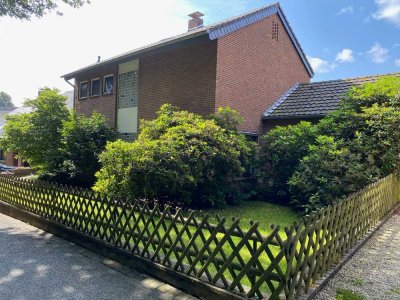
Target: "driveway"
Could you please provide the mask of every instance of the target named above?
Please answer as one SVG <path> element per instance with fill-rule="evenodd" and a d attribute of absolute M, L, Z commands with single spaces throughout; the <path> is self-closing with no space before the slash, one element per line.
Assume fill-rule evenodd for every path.
<path fill-rule="evenodd" d="M 15 299 L 21 300 L 26 299 L 34 300 L 75 299 L 149 299 L 196 299 L 171 286 L 149 277 L 96 254 L 86 249 L 82 248 L 22 222 L 4 215 L 0 214 L 0 299 L 10 300 Z"/>
<path fill-rule="evenodd" d="M 344 266 L 328 283 L 326 287 L 318 294 L 315 300 L 348 299 L 400 300 L 400 210 L 398 210 L 371 238 Z"/>

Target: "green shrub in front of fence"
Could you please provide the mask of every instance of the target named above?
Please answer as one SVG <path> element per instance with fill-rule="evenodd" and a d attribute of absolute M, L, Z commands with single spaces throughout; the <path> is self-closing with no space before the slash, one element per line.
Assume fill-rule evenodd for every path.
<path fill-rule="evenodd" d="M 252 222 L 245 231 L 237 218 L 228 224 L 226 219 L 219 216 L 215 217 L 216 222 L 211 222 L 209 215 L 191 211 L 186 212 L 182 210 L 141 201 L 132 203 L 100 196 L 90 190 L 58 185 L 46 182 L 20 179 L 0 174 L 0 200 L 21 209 L 41 216 L 78 231 L 153 262 L 237 294 L 247 297 L 276 299 L 280 297 L 291 299 L 304 292 L 330 268 L 393 208 L 399 202 L 398 191 L 399 180 L 392 174 L 343 201 L 319 211 L 282 230 L 277 226 L 270 225 L 272 230 L 266 237 L 259 233 L 257 222 Z"/>

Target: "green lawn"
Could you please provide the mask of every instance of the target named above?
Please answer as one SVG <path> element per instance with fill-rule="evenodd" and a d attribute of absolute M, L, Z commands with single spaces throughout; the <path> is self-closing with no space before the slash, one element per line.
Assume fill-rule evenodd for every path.
<path fill-rule="evenodd" d="M 109 237 L 113 225 L 108 223 L 111 216 L 111 210 L 107 209 L 108 204 L 84 197 L 59 191 L 56 195 L 52 194 L 52 208 L 49 215 L 59 220 L 67 220 L 67 225 L 80 230 L 80 224 L 84 224 L 85 232 L 94 229 L 93 235 L 99 229 L 97 236 L 105 234 Z M 172 251 L 171 246 L 177 239 L 177 232 L 183 228 L 184 224 L 177 222 L 174 229 L 167 234 L 166 230 L 172 222 L 168 219 L 163 220 L 164 225 L 156 229 L 156 225 L 160 220 L 161 216 L 159 212 L 151 216 L 146 213 L 140 218 L 137 210 L 133 214 L 134 218 L 126 219 L 131 211 L 125 210 L 126 215 L 122 213 L 122 208 L 118 208 L 118 214 L 122 217 L 118 219 L 116 236 L 121 233 L 119 246 L 136 244 L 142 250 L 147 243 L 148 239 L 152 232 L 157 232 L 156 239 L 161 240 L 164 236 L 168 236 L 167 244 L 164 244 L 163 249 L 159 254 L 163 257 L 170 249 L 169 259 L 175 260 L 182 254 L 180 249 Z M 299 217 L 289 208 L 265 202 L 245 202 L 241 207 L 228 207 L 222 210 L 210 210 L 203 212 L 214 216 L 218 214 L 227 218 L 226 227 L 230 227 L 233 217 L 241 219 L 240 228 L 245 231 L 250 228 L 249 222 L 252 220 L 260 222 L 259 230 L 262 235 L 266 236 L 271 230 L 269 225 L 273 223 L 282 226 L 289 226 Z M 210 274 L 216 274 L 219 268 L 215 263 L 219 264 L 233 253 L 235 247 L 242 239 L 235 236 L 230 238 L 233 244 L 225 242 L 207 269 Z M 194 244 L 189 248 L 193 253 L 186 253 L 183 263 L 190 265 L 197 255 L 193 247 L 202 248 L 205 242 L 211 235 L 211 231 L 204 229 L 203 234 L 204 239 L 199 236 L 194 240 Z M 50 198 L 50 194 L 38 192 L 34 200 L 29 200 L 33 206 L 40 209 L 38 213 L 45 215 L 48 207 L 47 202 Z M 184 248 L 189 245 L 191 238 L 197 229 L 195 225 L 190 225 L 182 236 L 178 246 Z M 245 264 L 253 257 L 247 246 L 242 246 L 238 252 L 232 263 L 239 265 L 239 255 Z M 259 263 L 266 268 L 271 262 L 270 257 L 264 251 L 258 258 Z M 280 252 L 280 246 L 270 244 L 269 249 L 274 257 Z M 249 278 L 246 276 L 239 281 L 248 288 L 252 285 Z M 216 248 L 216 244 L 213 240 L 208 250 L 202 254 L 209 255 Z M 230 269 L 226 269 L 223 273 L 227 280 L 234 280 Z M 135 230 L 136 235 L 143 234 L 142 238 L 130 236 L 131 228 L 137 226 Z M 149 247 L 150 252 L 156 251 L 158 243 L 152 242 Z M 286 262 L 283 258 L 279 264 L 283 273 L 286 269 Z M 265 283 L 259 289 L 264 292 L 268 292 L 269 288 Z M 203 258 L 195 264 L 197 269 L 201 269 Z M 216 237 L 219 241 L 224 237 L 224 233 L 218 233 Z M 282 240 L 286 238 L 282 229 L 280 233 Z M 21 196 L 28 195 L 30 191 L 26 190 Z M 214 218 L 210 218 L 211 223 L 217 223 Z M 197 218 L 197 223 L 201 223 L 201 218 Z M 152 221 L 147 223 L 149 216 Z M 277 281 L 273 284 L 276 288 Z M 148 230 L 142 231 L 143 227 Z"/>
<path fill-rule="evenodd" d="M 295 221 L 299 219 L 299 215 L 294 212 L 291 208 L 266 202 L 253 201 L 255 202 L 244 202 L 242 206 L 229 206 L 224 209 L 218 209 L 206 211 L 208 213 L 215 214 L 217 213 L 228 218 L 230 224 L 233 217 L 241 219 L 240 224 L 243 229 L 248 229 L 251 220 L 259 222 L 259 232 L 266 236 L 271 231 L 270 224 L 279 225 L 282 229 L 286 226 L 290 227 L 293 223 Z"/>

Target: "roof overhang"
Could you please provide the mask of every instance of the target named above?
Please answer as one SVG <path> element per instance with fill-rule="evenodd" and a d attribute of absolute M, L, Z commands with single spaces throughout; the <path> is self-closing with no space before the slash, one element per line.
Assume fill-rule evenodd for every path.
<path fill-rule="evenodd" d="M 279 120 L 298 119 L 313 119 L 322 118 L 326 116 L 326 114 L 305 114 L 303 115 L 296 115 L 278 116 L 264 116 L 263 114 L 262 119 L 265 120 Z"/>
<path fill-rule="evenodd" d="M 184 33 L 180 35 L 151 44 L 114 57 L 88 66 L 66 74 L 61 77 L 67 80 L 73 79 L 76 74 L 87 71 L 113 63 L 125 60 L 125 59 L 132 58 L 146 52 L 165 47 L 170 45 L 201 36 L 208 35 L 210 40 L 214 40 L 232 33 L 238 30 L 274 14 L 278 15 L 296 50 L 310 76 L 313 77 L 314 73 L 310 64 L 307 59 L 305 54 L 292 29 L 288 22 L 286 17 L 279 3 L 275 3 L 234 18 L 229 19 L 210 26 L 205 26 L 195 30 Z"/>
<path fill-rule="evenodd" d="M 68 80 L 73 79 L 75 75 L 79 73 L 89 71 L 101 67 L 117 62 L 119 62 L 132 57 L 137 56 L 143 53 L 147 52 L 161 48 L 174 44 L 198 37 L 203 36 L 208 34 L 207 29 L 202 29 L 204 30 L 199 30 L 195 32 L 191 32 L 191 34 L 185 34 L 181 37 L 173 39 L 167 39 L 164 41 L 158 42 L 150 45 L 135 49 L 124 54 L 113 57 L 91 65 L 85 67 L 66 74 L 60 77 Z"/>

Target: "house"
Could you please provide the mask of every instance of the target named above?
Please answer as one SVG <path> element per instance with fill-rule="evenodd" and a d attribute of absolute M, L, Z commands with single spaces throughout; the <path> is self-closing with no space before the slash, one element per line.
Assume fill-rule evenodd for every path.
<path fill-rule="evenodd" d="M 17 115 L 32 112 L 32 108 L 23 106 L 22 107 L 4 108 L 0 108 L 0 139 L 3 134 L 3 127 L 5 124 L 5 119 L 6 115 Z M 16 158 L 16 153 L 12 152 L 6 152 L 0 149 L 0 163 L 10 166 L 14 166 L 19 167 L 26 165 L 21 158 Z M 67 97 L 66 104 L 69 109 L 73 109 L 73 91 L 66 91 L 62 95 Z"/>
<path fill-rule="evenodd" d="M 306 120 L 312 122 L 316 122 L 334 110 L 338 109 L 340 101 L 349 90 L 352 87 L 375 81 L 381 77 L 386 76 L 400 76 L 400 73 L 384 74 L 335 80 L 307 83 L 296 83 L 270 106 L 264 111 L 263 118 L 266 131 L 276 126 L 282 126 L 295 124 L 301 120 Z"/>
<path fill-rule="evenodd" d="M 313 71 L 279 4 L 276 3 L 243 15 L 208 26 L 203 25 L 202 13 L 191 13 L 187 32 L 146 46 L 85 67 L 61 76 L 68 82 L 73 79 L 75 83 L 74 106 L 78 113 L 89 115 L 94 111 L 104 114 L 123 140 L 133 140 L 138 133 L 138 124 L 140 119 L 151 119 L 156 116 L 156 112 L 163 103 L 170 103 L 183 109 L 203 115 L 213 113 L 220 107 L 229 106 L 237 110 L 246 119 L 239 129 L 255 139 L 266 131 L 262 113 L 269 107 L 283 94 L 296 84 L 308 84 L 313 75 Z"/>

